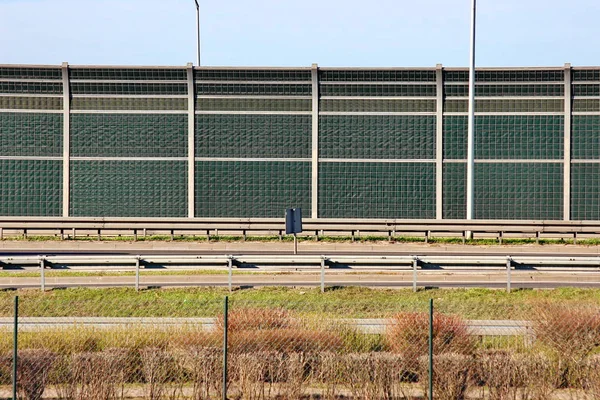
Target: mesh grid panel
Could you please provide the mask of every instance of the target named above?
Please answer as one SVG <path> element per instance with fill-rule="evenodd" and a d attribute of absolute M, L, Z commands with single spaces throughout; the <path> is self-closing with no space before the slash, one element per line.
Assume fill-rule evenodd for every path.
<path fill-rule="evenodd" d="M 310 203 L 311 195 L 311 164 L 307 162 L 269 162 L 210 161 L 206 162 L 196 162 L 196 217 L 283 217 L 286 208 L 295 207 L 301 207 L 305 216 L 309 216 L 311 211 Z"/>
<path fill-rule="evenodd" d="M 577 85 L 573 85 L 572 89 L 573 95 L 574 96 L 600 96 L 600 84 L 579 84 Z"/>
<path fill-rule="evenodd" d="M 62 153 L 62 141 L 63 117 L 59 114 L 17 113 L 0 113 L 0 155 L 5 156 L 60 156 Z"/>
<path fill-rule="evenodd" d="M 482 219 L 541 219 L 558 220 L 562 218 L 563 206 L 563 182 L 562 163 L 475 163 L 475 218 Z"/>
<path fill-rule="evenodd" d="M 383 99 L 379 100 L 349 99 L 338 100 L 334 99 L 325 99 L 320 101 L 319 106 L 319 111 L 326 112 L 436 112 L 436 100 L 399 100 L 395 99 L 391 100 Z"/>
<path fill-rule="evenodd" d="M 596 115 L 594 116 L 588 115 L 590 116 L 572 116 L 572 143 L 571 141 L 572 157 L 575 159 L 596 159 L 600 158 L 600 116 Z"/>
<path fill-rule="evenodd" d="M 105 83 L 71 82 L 71 90 L 73 94 L 118 94 L 141 95 L 185 95 L 187 92 L 187 83 L 110 83 Z"/>
<path fill-rule="evenodd" d="M 466 159 L 467 155 L 467 116 L 443 116 L 443 155 L 444 159 Z"/>
<path fill-rule="evenodd" d="M 62 97 L 20 97 L 0 96 L 0 109 L 17 109 L 58 110 L 62 110 Z"/>
<path fill-rule="evenodd" d="M 195 120 L 196 126 L 196 154 L 200 156 L 221 157 L 253 157 L 276 158 L 302 158 L 311 156 L 311 117 L 302 115 L 197 115 Z"/>
<path fill-rule="evenodd" d="M 501 112 L 505 113 L 520 112 L 562 112 L 564 109 L 564 99 L 541 99 L 507 100 L 503 99 L 499 100 L 493 100 L 483 99 L 475 101 L 475 108 L 477 112 Z M 450 100 L 445 102 L 444 107 L 445 112 L 468 112 L 468 100 Z"/>
<path fill-rule="evenodd" d="M 102 157 L 113 156 L 162 157 L 183 157 L 187 155 L 187 115 L 131 114 L 73 114 L 71 118 L 71 155 L 76 156 L 89 156 Z"/>
<path fill-rule="evenodd" d="M 319 80 L 327 82 L 333 81 L 342 82 L 367 82 L 371 81 L 382 82 L 388 81 L 395 82 L 436 82 L 436 72 L 433 70 L 399 70 L 395 71 L 357 70 L 353 71 L 347 70 L 319 70 Z"/>
<path fill-rule="evenodd" d="M 321 85 L 319 90 L 322 96 L 436 96 L 436 85 L 388 85 L 382 84 L 378 85 L 360 84 L 337 84 L 335 85 Z"/>
<path fill-rule="evenodd" d="M 462 219 L 466 218 L 466 186 L 467 172 L 466 163 L 445 163 L 443 166 L 443 218 L 448 219 Z"/>
<path fill-rule="evenodd" d="M 0 82 L 0 93 L 20 93 L 27 94 L 25 93 L 34 94 L 62 94 L 63 86 L 61 82 L 53 83 L 55 82 Z"/>
<path fill-rule="evenodd" d="M 428 159 L 435 158 L 435 139 L 436 121 L 434 116 L 320 116 L 319 121 L 319 156 L 327 158 L 371 158 Z"/>
<path fill-rule="evenodd" d="M 83 98 L 77 97 L 72 99 L 70 105 L 72 110 L 160 110 L 187 110 L 188 106 L 187 99 L 183 98 Z"/>
<path fill-rule="evenodd" d="M 196 94 L 199 95 L 291 95 L 306 96 L 311 95 L 312 89 L 312 85 L 292 84 L 223 84 L 219 83 L 215 84 L 205 83 L 196 84 Z"/>
<path fill-rule="evenodd" d="M 62 72 L 61 68 L 46 68 L 24 67 L 0 67 L 0 79 L 62 79 Z"/>
<path fill-rule="evenodd" d="M 537 70 L 521 71 L 517 70 L 507 71 L 484 71 L 478 70 L 476 73 L 476 82 L 529 82 L 533 81 L 538 82 L 558 82 L 564 80 L 564 70 Z M 467 82 L 469 78 L 469 70 L 459 71 L 445 71 L 444 73 L 444 80 L 447 82 Z"/>
<path fill-rule="evenodd" d="M 213 111 L 311 111 L 312 107 L 312 99 L 279 99 L 275 98 L 265 99 L 255 99 L 251 98 L 233 99 L 207 98 L 205 99 L 198 99 L 195 104 L 196 110 Z"/>
<path fill-rule="evenodd" d="M 2 201 L 0 201 L 0 215 L 7 216 L 60 216 L 62 209 L 62 164 L 60 160 L 0 160 L 0 193 L 2 193 Z"/>
<path fill-rule="evenodd" d="M 187 215 L 187 163 L 183 161 L 93 161 L 71 160 L 70 215 L 75 216 L 147 217 L 183 217 Z"/>
<path fill-rule="evenodd" d="M 521 85 L 503 85 L 500 84 L 496 85 L 476 85 L 475 90 L 476 96 L 488 96 L 492 97 L 511 96 L 564 96 L 564 85 L 556 84 L 543 84 L 529 85 L 525 84 Z M 468 85 L 445 85 L 444 91 L 446 95 L 452 97 L 457 96 L 464 97 L 468 96 Z"/>
<path fill-rule="evenodd" d="M 177 69 L 152 68 L 148 69 L 144 68 L 70 68 L 69 73 L 70 79 L 83 79 L 106 80 L 187 80 L 187 72 L 185 68 Z"/>
<path fill-rule="evenodd" d="M 319 163 L 319 217 L 328 218 L 435 218 L 435 163 L 347 163 Z"/>
<path fill-rule="evenodd" d="M 571 166 L 571 219 L 576 220 L 600 220 L 600 164 L 595 163 L 581 164 L 578 163 Z"/>
<path fill-rule="evenodd" d="M 247 70 L 242 69 L 228 70 L 211 69 L 209 70 L 203 69 L 194 71 L 194 77 L 198 80 L 211 80 L 234 81 L 311 81 L 311 70 L 261 70 L 257 69 Z"/>

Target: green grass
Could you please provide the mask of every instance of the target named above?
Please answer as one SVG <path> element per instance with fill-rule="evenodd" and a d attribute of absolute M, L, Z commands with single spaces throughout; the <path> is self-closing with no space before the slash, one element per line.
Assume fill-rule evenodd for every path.
<path fill-rule="evenodd" d="M 279 236 L 247 236 L 245 240 L 243 236 L 210 235 L 210 240 L 205 236 L 175 235 L 172 240 L 170 235 L 157 235 L 145 236 L 139 235 L 136 240 L 133 236 L 102 236 L 101 240 L 108 242 L 172 242 L 236 242 L 293 242 L 293 235 L 284 235 L 280 240 Z M 319 242 L 330 243 L 348 243 L 352 242 L 361 243 L 390 242 L 389 237 L 384 235 L 367 235 L 354 237 L 348 236 L 319 236 Z M 501 244 L 506 246 L 535 244 L 544 245 L 550 245 L 573 244 L 572 239 L 540 239 L 537 243 L 534 238 L 504 238 Z M 61 241 L 59 236 L 12 236 L 3 238 L 4 241 Z M 429 237 L 428 244 L 463 244 L 463 239 L 459 237 Z M 501 245 L 496 238 L 477 238 L 464 241 L 468 245 Z M 425 243 L 425 237 L 410 236 L 406 237 L 393 237 L 393 243 Z M 591 238 L 589 239 L 578 239 L 576 244 L 584 246 L 595 246 L 600 244 L 600 238 Z M 66 241 L 97 241 L 97 235 L 90 235 L 64 239 Z M 298 236 L 299 242 L 315 241 L 315 236 Z"/>
<path fill-rule="evenodd" d="M 509 294 L 501 290 L 479 289 L 446 289 L 422 290 L 415 293 L 409 290 L 350 288 L 328 288 L 324 294 L 317 289 L 304 290 L 289 288 L 269 288 L 238 290 L 230 294 L 225 289 L 214 288 L 149 289 L 138 292 L 128 288 L 92 289 L 83 288 L 54 290 L 43 293 L 38 290 L 0 291 L 0 316 L 9 317 L 13 315 L 13 299 L 16 294 L 20 296 L 20 316 L 42 316 L 169 317 L 208 317 L 218 315 L 222 310 L 224 296 L 229 295 L 231 309 L 238 307 L 279 307 L 306 314 L 318 315 L 324 318 L 371 318 L 383 317 L 402 311 L 427 311 L 429 298 L 433 298 L 436 311 L 457 314 L 469 319 L 531 319 L 537 308 L 547 303 L 576 304 L 592 304 L 600 308 L 600 290 L 563 288 L 551 290 L 516 290 Z"/>

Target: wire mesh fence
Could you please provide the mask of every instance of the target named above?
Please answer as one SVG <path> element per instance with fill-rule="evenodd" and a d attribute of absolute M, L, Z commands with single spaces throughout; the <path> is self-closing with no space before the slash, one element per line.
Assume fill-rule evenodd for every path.
<path fill-rule="evenodd" d="M 106 399 L 140 398 L 157 399 L 206 399 L 219 398 L 242 399 L 466 399 L 600 399 L 600 307 L 546 305 L 513 313 L 510 320 L 477 320 L 464 318 L 464 310 L 430 309 L 430 304 L 422 300 L 400 304 L 382 303 L 376 306 L 347 308 L 327 301 L 280 301 L 214 296 L 208 299 L 159 297 L 146 304 L 130 304 L 104 297 L 101 291 L 97 295 L 75 302 L 53 299 L 51 295 L 37 298 L 22 297 L 16 321 L 11 303 L 5 302 L 0 305 L 3 333 L 0 337 L 0 397 L 10 398 L 15 371 L 17 398 Z"/>

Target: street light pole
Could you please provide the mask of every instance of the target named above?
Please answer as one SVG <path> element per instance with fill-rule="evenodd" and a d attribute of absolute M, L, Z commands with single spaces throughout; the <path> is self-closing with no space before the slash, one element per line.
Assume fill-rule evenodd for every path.
<path fill-rule="evenodd" d="M 476 0 L 472 0 L 470 47 L 469 83 L 468 116 L 467 149 L 467 193 L 466 216 L 467 220 L 473 219 L 474 215 L 474 142 L 475 120 L 474 116 L 475 106 L 475 37 L 476 27 Z"/>
<path fill-rule="evenodd" d="M 197 38 L 197 61 L 199 67 L 201 65 L 200 52 L 200 8 L 198 0 L 193 0 L 195 1 L 196 9 L 196 18 Z"/>

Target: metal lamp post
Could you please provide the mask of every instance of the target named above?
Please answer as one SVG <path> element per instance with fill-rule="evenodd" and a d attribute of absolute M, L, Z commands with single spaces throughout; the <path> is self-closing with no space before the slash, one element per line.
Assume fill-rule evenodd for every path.
<path fill-rule="evenodd" d="M 473 219 L 474 215 L 474 142 L 475 120 L 474 116 L 475 106 L 475 49 L 476 15 L 476 0 L 472 0 L 471 21 L 470 50 L 469 79 L 468 118 L 467 147 L 467 187 L 466 216 L 467 220 Z M 471 234 L 469 231 L 469 239 Z"/>
<path fill-rule="evenodd" d="M 197 61 L 199 67 L 201 65 L 200 40 L 200 8 L 198 0 L 193 0 L 195 1 L 196 9 L 196 17 L 197 37 Z"/>

